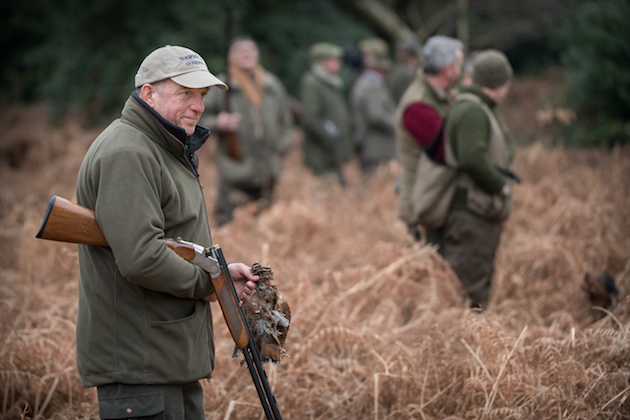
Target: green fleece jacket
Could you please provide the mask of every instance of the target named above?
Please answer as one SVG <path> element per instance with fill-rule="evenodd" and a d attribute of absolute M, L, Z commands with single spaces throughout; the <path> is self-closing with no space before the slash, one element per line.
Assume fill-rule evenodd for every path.
<path fill-rule="evenodd" d="M 186 137 L 184 130 L 165 121 L 134 93 L 125 104 L 121 117 L 110 124 L 91 145 L 79 171 L 77 183 L 77 200 L 79 204 L 95 211 L 97 221 L 110 247 L 79 245 L 79 300 L 77 326 L 77 363 L 82 382 L 85 387 L 114 383 L 137 384 L 165 384 L 186 383 L 210 376 L 214 365 L 214 349 L 210 305 L 201 299 L 214 291 L 207 273 L 183 259 L 162 243 L 162 238 L 181 238 L 210 247 L 212 241 L 201 187 L 196 170 L 196 156 L 193 149 L 200 147 L 210 133 L 200 126 L 193 136 Z"/>
<path fill-rule="evenodd" d="M 498 194 L 509 179 L 499 171 L 492 160 L 488 150 L 491 132 L 491 122 L 480 104 L 469 100 L 464 100 L 455 103 L 447 119 L 447 130 L 451 147 L 459 165 L 459 169 L 468 174 L 479 188 L 489 194 Z M 506 125 L 498 112 L 496 103 L 479 89 L 474 87 L 463 87 L 461 93 L 472 94 L 477 96 L 489 107 L 499 124 L 506 143 L 510 163 L 515 157 L 515 148 Z M 466 192 L 459 187 L 453 200 L 452 207 L 458 209 L 466 209 Z"/>

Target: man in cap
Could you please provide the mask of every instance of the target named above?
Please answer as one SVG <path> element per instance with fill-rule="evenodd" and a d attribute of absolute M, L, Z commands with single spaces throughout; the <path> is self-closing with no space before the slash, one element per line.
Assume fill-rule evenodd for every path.
<path fill-rule="evenodd" d="M 125 104 L 120 118 L 115 120 L 98 136 L 89 149 L 80 168 L 77 181 L 77 200 L 79 204 L 95 211 L 97 221 L 110 247 L 79 245 L 79 301 L 76 332 L 78 370 L 84 387 L 97 387 L 100 415 L 102 419 L 153 417 L 187 419 L 204 419 L 203 394 L 199 379 L 210 377 L 214 366 L 214 350 L 211 312 L 209 302 L 215 290 L 208 273 L 181 258 L 164 244 L 162 238 L 181 238 L 210 247 L 212 241 L 197 169 L 197 151 L 207 139 L 210 130 L 196 125 L 204 109 L 203 99 L 213 85 L 224 90 L 228 87 L 210 72 L 201 56 L 187 48 L 167 45 L 152 52 L 144 59 L 135 77 L 135 90 Z M 250 295 L 258 279 L 245 264 L 237 263 L 228 266 L 240 297 Z"/>
<path fill-rule="evenodd" d="M 388 71 L 391 67 L 391 60 L 389 56 L 389 47 L 385 41 L 379 38 L 371 38 L 360 42 L 359 47 L 363 55 L 364 70 L 354 84 L 351 93 L 351 100 L 353 116 L 355 143 L 359 152 L 359 157 L 363 174 L 368 176 L 374 173 L 378 166 L 395 158 L 394 116 L 396 107 L 394 100 L 387 84 Z"/>
<path fill-rule="evenodd" d="M 450 149 L 457 164 L 458 172 L 455 182 L 457 186 L 444 227 L 444 255 L 459 278 L 472 306 L 486 307 L 488 301 L 494 269 L 494 260 L 502 229 L 502 223 L 510 215 L 512 189 L 509 168 L 515 154 L 515 149 L 506 126 L 498 112 L 498 107 L 509 92 L 513 76 L 512 68 L 505 54 L 495 50 L 484 50 L 476 56 L 473 63 L 472 86 L 463 86 L 450 112 L 446 127 Z"/>
<path fill-rule="evenodd" d="M 316 175 L 328 176 L 341 171 L 343 163 L 348 161 L 351 153 L 351 147 L 349 131 L 349 116 L 346 102 L 343 95 L 343 82 L 339 74 L 342 64 L 342 48 L 334 44 L 322 42 L 311 46 L 309 52 L 312 63 L 311 68 L 303 76 L 301 82 L 300 100 L 302 108 L 300 121 L 304 131 L 303 152 L 305 165 Z"/>
<path fill-rule="evenodd" d="M 420 160 L 425 158 L 425 153 L 434 161 L 440 164 L 444 164 L 444 148 L 442 138 L 443 119 L 451 102 L 450 90 L 454 87 L 460 77 L 463 58 L 463 45 L 459 40 L 444 36 L 434 36 L 427 40 L 422 51 L 423 57 L 422 62 L 423 68 L 418 70 L 414 80 L 405 92 L 398 105 L 395 118 L 396 128 L 397 155 L 402 167 L 399 197 L 399 218 L 406 223 L 412 236 L 416 239 L 420 239 L 420 232 L 418 228 L 418 222 L 412 212 L 412 192 L 417 181 L 416 174 Z M 443 254 L 443 238 L 441 227 L 431 228 L 424 226 L 427 242 L 440 245 L 439 252 Z"/>
<path fill-rule="evenodd" d="M 230 93 L 215 89 L 208 94 L 205 100 L 206 110 L 200 122 L 212 130 L 219 130 L 224 133 L 234 133 L 241 153 L 240 160 L 230 155 L 227 142 L 220 142 L 216 161 L 219 178 L 219 192 L 214 211 L 215 219 L 219 226 L 232 221 L 234 209 L 256 200 L 259 210 L 268 207 L 273 202 L 273 191 L 282 170 L 284 157 L 292 142 L 293 126 L 288 97 L 284 86 L 277 77 L 264 69 L 259 62 L 259 48 L 251 37 L 239 37 L 232 40 L 228 53 L 228 66 L 230 85 Z M 226 109 L 226 97 L 229 93 L 229 109 Z"/>

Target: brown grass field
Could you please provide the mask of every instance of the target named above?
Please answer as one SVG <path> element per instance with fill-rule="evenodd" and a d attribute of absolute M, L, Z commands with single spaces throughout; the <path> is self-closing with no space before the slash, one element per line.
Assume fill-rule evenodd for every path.
<path fill-rule="evenodd" d="M 458 280 L 432 247 L 411 243 L 396 215 L 397 198 L 393 186 L 399 168 L 395 162 L 381 168 L 372 179 L 362 180 L 354 162 L 347 167 L 348 189 L 313 177 L 301 164 L 300 132 L 296 129 L 296 145 L 288 156 L 274 205 L 257 216 L 253 205 L 239 210 L 233 223 L 213 230 L 213 240 L 221 245 L 228 260 L 271 264 L 284 299 L 291 305 L 293 317 L 285 348 L 292 357 L 266 369 L 284 419 L 630 419 L 630 148 L 575 150 L 549 146 L 550 132 L 539 112 L 549 110 L 559 86 L 547 81 L 517 80 L 505 112 L 514 135 L 527 140 L 519 149 L 513 169 L 525 180 L 515 187 L 515 209 L 504 230 L 496 262 L 495 285 L 487 312 L 470 311 L 458 296 Z M 74 116 L 54 128 L 47 124 L 44 107 L 2 106 L 0 118 L 3 130 L 0 150 L 0 419 L 98 419 L 94 390 L 82 388 L 75 364 L 75 321 L 77 309 L 77 246 L 34 239 L 51 195 L 73 199 L 77 171 L 84 154 L 99 130 L 84 130 Z M 259 419 L 263 416 L 248 370 L 230 357 L 232 345 L 218 306 L 214 305 L 217 367 L 210 382 L 203 381 L 207 419 Z M 611 274 L 620 290 L 618 302 L 610 310 L 594 309 L 580 286 L 586 272 Z M 216 199 L 213 141 L 201 151 L 201 172 L 209 209 Z"/>

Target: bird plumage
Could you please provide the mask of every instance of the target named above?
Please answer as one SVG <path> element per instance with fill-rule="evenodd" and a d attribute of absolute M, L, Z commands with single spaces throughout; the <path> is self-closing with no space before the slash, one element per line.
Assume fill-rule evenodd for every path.
<path fill-rule="evenodd" d="M 614 278 L 607 274 L 600 276 L 595 276 L 587 272 L 585 274 L 584 281 L 582 284 L 582 289 L 586 291 L 590 301 L 593 305 L 605 308 L 609 308 L 613 302 L 613 299 L 616 298 L 619 292 L 615 284 Z"/>
<path fill-rule="evenodd" d="M 276 287 L 270 283 L 274 280 L 273 273 L 270 266 L 263 267 L 257 262 L 252 265 L 251 270 L 252 274 L 260 276 L 256 288 L 249 297 L 243 300 L 242 305 L 245 317 L 251 331 L 254 344 L 257 348 L 263 362 L 270 361 L 274 363 L 280 363 L 282 357 L 288 357 L 284 347 L 291 319 L 291 313 L 288 303 L 283 301 Z M 235 357 L 240 353 L 236 345 L 232 356 Z"/>

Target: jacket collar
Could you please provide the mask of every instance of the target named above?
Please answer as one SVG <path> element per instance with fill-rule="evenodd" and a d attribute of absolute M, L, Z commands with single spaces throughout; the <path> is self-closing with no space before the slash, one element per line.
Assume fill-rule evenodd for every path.
<path fill-rule="evenodd" d="M 342 89 L 343 85 L 342 79 L 339 75 L 333 74 L 328 73 L 322 66 L 314 62 L 311 67 L 311 71 L 314 76 L 325 83 L 334 87 L 337 89 Z"/>
<path fill-rule="evenodd" d="M 452 99 L 450 94 L 441 90 L 436 89 L 431 83 L 429 83 L 425 77 L 422 77 L 422 80 L 427 90 L 433 97 L 438 103 L 444 103 L 449 104 Z"/>
<path fill-rule="evenodd" d="M 143 100 L 134 90 L 131 95 L 130 99 L 141 107 L 145 111 L 149 113 L 163 129 L 182 144 L 188 152 L 192 154 L 200 148 L 206 141 L 210 135 L 210 131 L 208 128 L 197 125 L 193 134 L 188 137 L 184 129 L 171 123 L 166 120 Z M 123 109 L 123 118 L 125 113 Z"/>
<path fill-rule="evenodd" d="M 461 93 L 470 93 L 475 95 L 481 98 L 484 103 L 491 109 L 494 109 L 497 105 L 495 101 L 485 94 L 481 89 L 481 88 L 475 85 L 465 86 L 461 88 Z"/>

